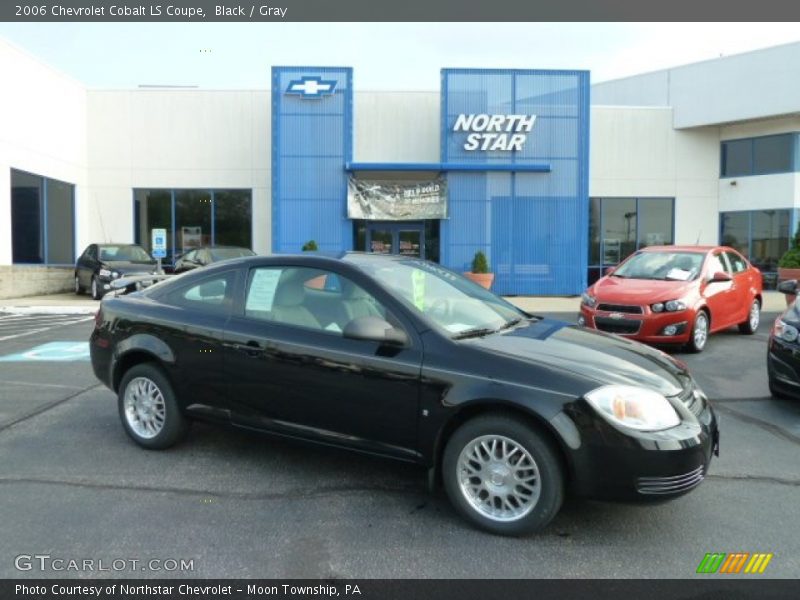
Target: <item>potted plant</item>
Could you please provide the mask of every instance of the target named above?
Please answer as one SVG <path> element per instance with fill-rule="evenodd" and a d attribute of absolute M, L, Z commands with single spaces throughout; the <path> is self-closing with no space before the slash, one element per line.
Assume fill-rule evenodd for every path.
<path fill-rule="evenodd" d="M 467 278 L 487 289 L 490 289 L 494 279 L 494 274 L 489 271 L 489 265 L 486 255 L 481 251 L 477 251 L 473 259 L 472 264 L 471 271 L 463 273 Z"/>
<path fill-rule="evenodd" d="M 305 287 L 313 289 L 324 289 L 326 282 L 326 275 L 321 275 L 310 279 L 305 283 Z M 304 252 L 311 252 L 318 251 L 317 243 L 312 239 L 307 242 L 303 245 L 301 250 Z"/>
<path fill-rule="evenodd" d="M 781 257 L 778 262 L 778 283 L 789 280 L 800 280 L 800 225 L 794 236 L 790 247 Z M 794 302 L 796 294 L 786 294 L 786 298 L 787 306 Z"/>

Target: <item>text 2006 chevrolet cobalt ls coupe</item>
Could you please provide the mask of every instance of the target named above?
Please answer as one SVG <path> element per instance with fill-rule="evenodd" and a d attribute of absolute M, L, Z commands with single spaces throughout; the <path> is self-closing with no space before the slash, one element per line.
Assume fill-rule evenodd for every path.
<path fill-rule="evenodd" d="M 203 419 L 420 463 L 441 481 L 457 511 L 475 524 L 494 533 L 516 535 L 541 529 L 558 513 L 566 489 L 591 498 L 660 500 L 684 494 L 702 482 L 718 442 L 717 421 L 707 399 L 680 362 L 639 343 L 530 315 L 437 264 L 410 258 L 349 254 L 339 259 L 316 256 L 254 257 L 230 261 L 186 274 L 131 296 L 104 299 L 90 340 L 94 373 L 118 395 L 119 413 L 127 435 L 144 448 L 167 448 L 181 439 L 191 419 Z"/>

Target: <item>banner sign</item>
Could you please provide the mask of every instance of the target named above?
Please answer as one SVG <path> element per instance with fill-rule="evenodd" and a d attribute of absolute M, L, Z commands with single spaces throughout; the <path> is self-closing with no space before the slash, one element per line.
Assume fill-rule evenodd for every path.
<path fill-rule="evenodd" d="M 420 181 L 368 180 L 350 176 L 348 183 L 347 216 L 352 219 L 381 220 L 414 220 L 447 218 L 447 192 L 446 179 L 441 176 L 431 180 Z"/>

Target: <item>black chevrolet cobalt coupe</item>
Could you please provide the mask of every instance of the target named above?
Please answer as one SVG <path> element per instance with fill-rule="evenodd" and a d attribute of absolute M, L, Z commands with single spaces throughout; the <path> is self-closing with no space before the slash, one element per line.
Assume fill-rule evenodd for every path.
<path fill-rule="evenodd" d="M 191 419 L 202 419 L 418 463 L 428 468 L 431 483 L 442 482 L 456 510 L 476 525 L 494 533 L 514 535 L 540 530 L 557 514 L 566 491 L 593 498 L 655 500 L 679 496 L 701 483 L 718 443 L 717 423 L 711 406 L 682 363 L 657 350 L 629 340 L 533 316 L 437 264 L 406 257 L 348 254 L 342 257 L 282 256 L 241 258 L 194 271 L 128 296 L 103 300 L 90 341 L 92 362 L 97 377 L 118 394 L 119 414 L 127 435 L 144 448 L 166 448 L 181 440 Z"/>

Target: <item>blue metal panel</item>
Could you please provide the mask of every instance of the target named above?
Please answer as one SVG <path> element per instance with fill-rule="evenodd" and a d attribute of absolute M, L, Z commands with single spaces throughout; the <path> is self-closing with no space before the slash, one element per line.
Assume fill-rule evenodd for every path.
<path fill-rule="evenodd" d="M 552 168 L 549 163 L 537 162 L 538 163 L 519 164 L 505 163 L 501 164 L 493 163 L 348 163 L 345 169 L 349 171 L 438 171 L 442 172 L 453 171 L 477 171 L 481 172 L 490 171 L 550 172 Z"/>
<path fill-rule="evenodd" d="M 352 249 L 352 224 L 346 217 L 347 178 L 344 167 L 352 158 L 352 69 L 344 67 L 272 67 L 272 251 L 282 253 L 299 252 L 304 242 L 314 239 L 321 251 L 339 251 Z M 311 94 L 287 93 L 289 86 L 315 78 L 322 82 L 335 82 L 334 93 Z"/>
<path fill-rule="evenodd" d="M 449 219 L 441 224 L 442 263 L 457 270 L 467 270 L 476 250 L 485 252 L 496 275 L 494 291 L 504 294 L 567 295 L 580 293 L 586 286 L 588 254 L 588 208 L 589 72 L 582 71 L 445 69 L 442 73 L 442 113 L 441 117 L 442 161 L 445 165 L 468 164 L 487 172 L 483 174 L 448 170 Z M 464 132 L 452 132 L 458 114 L 536 115 L 536 122 L 520 152 L 486 152 L 464 150 Z M 520 166 L 550 164 L 549 173 Z"/>

